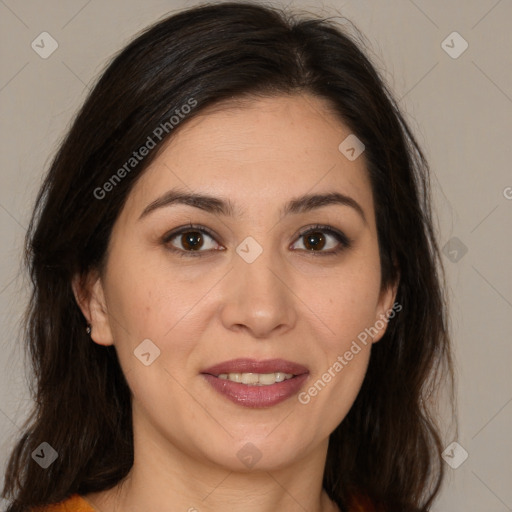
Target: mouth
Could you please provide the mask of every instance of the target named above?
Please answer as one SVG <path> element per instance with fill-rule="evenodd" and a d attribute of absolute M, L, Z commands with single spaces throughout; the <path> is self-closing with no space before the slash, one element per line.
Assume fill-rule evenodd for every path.
<path fill-rule="evenodd" d="M 259 361 L 248 359 L 236 359 L 215 365 L 201 372 L 201 374 L 212 387 L 216 391 L 234 403 L 246 407 L 259 408 L 273 406 L 289 398 L 298 392 L 308 378 L 309 370 L 302 365 L 289 361 L 278 359 Z"/>

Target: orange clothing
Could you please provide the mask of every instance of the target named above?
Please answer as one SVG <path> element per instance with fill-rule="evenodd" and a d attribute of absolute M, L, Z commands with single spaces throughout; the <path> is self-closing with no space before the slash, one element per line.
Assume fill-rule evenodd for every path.
<path fill-rule="evenodd" d="M 39 507 L 35 508 L 30 512 L 99 512 L 91 506 L 84 498 L 77 494 L 73 494 L 71 497 L 56 504 Z"/>
<path fill-rule="evenodd" d="M 49 505 L 33 509 L 32 512 L 99 512 L 91 506 L 84 498 L 77 494 L 73 494 L 70 498 L 53 505 Z M 373 512 L 374 509 L 369 501 L 359 498 L 353 502 L 351 512 Z"/>
<path fill-rule="evenodd" d="M 350 512 L 376 512 L 375 508 L 371 501 L 367 498 L 363 496 L 354 496 L 350 505 Z"/>

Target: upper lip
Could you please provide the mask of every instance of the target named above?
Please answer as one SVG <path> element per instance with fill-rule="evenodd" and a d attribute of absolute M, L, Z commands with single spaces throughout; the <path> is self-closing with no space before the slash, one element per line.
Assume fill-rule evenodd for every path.
<path fill-rule="evenodd" d="M 238 373 L 257 373 L 264 374 L 280 372 L 296 375 L 301 375 L 310 372 L 307 368 L 297 363 L 281 359 L 271 359 L 258 361 L 253 359 L 244 358 L 240 358 L 219 363 L 204 370 L 201 373 L 217 376 L 221 374 Z"/>

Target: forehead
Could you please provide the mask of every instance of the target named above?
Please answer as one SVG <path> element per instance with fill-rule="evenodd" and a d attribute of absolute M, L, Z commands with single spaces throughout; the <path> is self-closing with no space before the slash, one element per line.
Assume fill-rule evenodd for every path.
<path fill-rule="evenodd" d="M 339 144 L 351 134 L 349 129 L 328 107 L 324 101 L 309 95 L 296 95 L 246 100 L 240 103 L 218 104 L 185 121 L 142 176 L 134 191 L 137 199 L 146 201 L 176 185 L 195 192 L 209 193 L 231 198 L 235 204 L 246 205 L 270 201 L 280 203 L 288 198 L 308 193 L 335 191 L 352 195 L 359 202 L 371 208 L 371 190 L 363 155 L 351 162 L 339 149 Z"/>

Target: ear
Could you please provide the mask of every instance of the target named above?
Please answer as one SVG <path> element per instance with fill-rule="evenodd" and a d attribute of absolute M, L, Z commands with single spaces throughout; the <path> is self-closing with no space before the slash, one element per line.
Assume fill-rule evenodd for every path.
<path fill-rule="evenodd" d="M 87 321 L 92 326 L 91 337 L 97 344 L 106 346 L 114 344 L 105 297 L 102 281 L 98 271 L 92 271 L 86 276 L 75 275 L 72 280 L 72 287 L 75 299 L 83 314 Z"/>
<path fill-rule="evenodd" d="M 396 302 L 395 301 L 398 288 L 399 276 L 395 282 L 382 289 L 380 293 L 378 305 L 376 313 L 374 325 L 370 330 L 372 333 L 372 342 L 376 343 L 382 338 L 386 331 L 389 319 L 394 317 L 402 309 L 402 305 Z"/>

